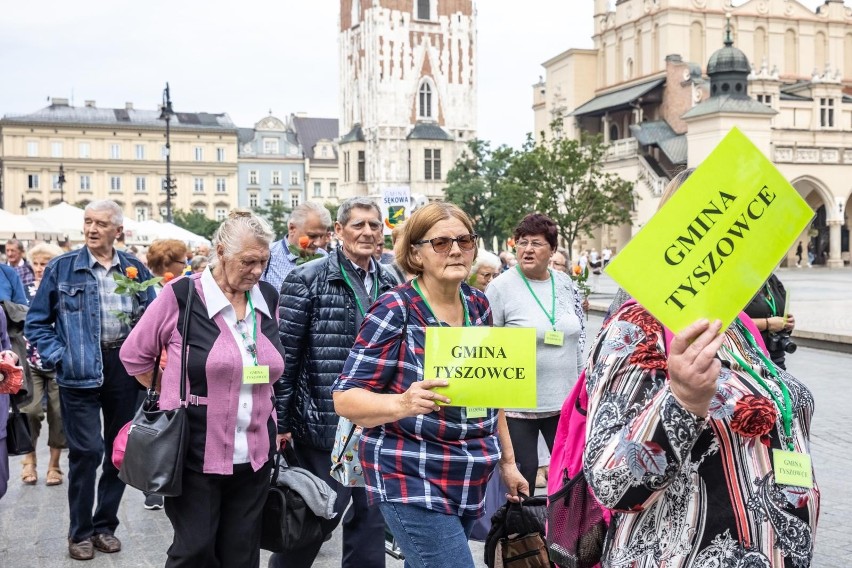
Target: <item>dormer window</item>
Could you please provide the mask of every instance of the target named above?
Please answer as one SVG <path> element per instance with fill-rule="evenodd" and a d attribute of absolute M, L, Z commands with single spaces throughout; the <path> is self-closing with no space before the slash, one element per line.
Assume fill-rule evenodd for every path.
<path fill-rule="evenodd" d="M 422 80 L 419 90 L 418 103 L 418 116 L 421 118 L 425 118 L 429 119 L 433 118 L 432 105 L 432 88 L 430 84 L 427 80 Z"/>

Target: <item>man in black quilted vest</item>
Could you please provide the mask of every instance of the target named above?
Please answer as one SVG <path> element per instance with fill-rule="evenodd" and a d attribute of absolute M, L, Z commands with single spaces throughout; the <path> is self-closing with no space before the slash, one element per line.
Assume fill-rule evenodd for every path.
<path fill-rule="evenodd" d="M 339 207 L 334 230 L 342 245 L 325 257 L 299 266 L 287 275 L 281 288 L 279 329 L 286 352 L 285 370 L 281 380 L 285 384 L 286 424 L 301 466 L 327 481 L 338 493 L 335 509 L 339 515 L 324 523 L 327 536 L 343 520 L 343 543 L 342 568 L 369 568 L 384 567 L 384 521 L 378 507 L 369 507 L 365 488 L 344 487 L 330 477 L 330 455 L 339 418 L 334 409 L 331 386 L 342 370 L 364 316 L 377 297 L 397 284 L 394 278 L 371 257 L 382 234 L 381 212 L 373 200 L 359 197 L 348 200 Z M 269 566 L 273 568 L 309 568 L 320 550 L 320 544 L 272 556 Z M 351 499 L 352 506 L 342 517 Z"/>

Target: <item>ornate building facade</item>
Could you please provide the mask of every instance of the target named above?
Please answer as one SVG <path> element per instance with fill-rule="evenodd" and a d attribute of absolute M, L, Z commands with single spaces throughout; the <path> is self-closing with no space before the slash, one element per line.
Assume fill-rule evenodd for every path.
<path fill-rule="evenodd" d="M 139 221 L 165 218 L 165 121 L 159 119 L 160 111 L 135 109 L 131 102 L 118 109 L 96 107 L 95 101 L 86 101 L 83 107 L 71 106 L 66 98 L 53 98 L 49 106 L 30 114 L 0 118 L 0 178 L 3 200 L 2 207 L 10 211 L 34 212 L 58 203 L 63 199 L 70 204 L 84 205 L 92 200 L 111 199 L 122 205 L 126 217 Z M 229 210 L 237 205 L 237 130 L 226 113 L 177 112 L 170 122 L 171 174 L 175 180 L 176 194 L 172 199 L 172 210 L 197 210 L 212 218 L 225 219 Z M 59 182 L 60 165 L 64 172 L 65 184 Z"/>
<path fill-rule="evenodd" d="M 341 104 L 339 154 L 341 199 L 357 195 L 378 196 L 385 187 L 409 186 L 412 194 L 422 194 L 431 199 L 442 198 L 447 173 L 469 140 L 476 137 L 477 92 L 476 73 L 476 16 L 474 0 L 340 0 L 340 98 Z"/>
<path fill-rule="evenodd" d="M 752 0 L 735 6 L 728 0 L 617 0 L 611 10 L 608 0 L 595 0 L 593 49 L 571 49 L 544 62 L 545 76 L 532 88 L 536 133 L 546 129 L 556 119 L 565 135 L 576 137 L 583 131 L 599 134 L 611 144 L 606 168 L 635 183 L 635 201 L 631 225 L 602 228 L 596 238 L 579 244 L 581 248 L 609 246 L 620 249 L 656 210 L 660 191 L 680 168 L 696 166 L 734 124 L 739 127 L 763 150 L 815 211 L 815 220 L 800 238 L 814 249 L 817 263 L 838 267 L 849 261 L 849 209 L 852 205 L 852 185 L 847 174 L 852 160 L 852 10 L 840 0 L 828 0 L 814 12 L 794 0 Z M 707 68 L 724 69 L 729 62 L 718 58 L 733 57 L 747 68 L 742 82 L 727 81 L 730 92 L 712 93 Z"/>

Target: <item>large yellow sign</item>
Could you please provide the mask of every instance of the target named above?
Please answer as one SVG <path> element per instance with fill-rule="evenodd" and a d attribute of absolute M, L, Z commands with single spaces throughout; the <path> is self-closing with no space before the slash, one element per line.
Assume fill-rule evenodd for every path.
<path fill-rule="evenodd" d="M 609 265 L 606 271 L 633 297 L 671 330 L 678 332 L 700 318 L 721 319 L 725 326 L 729 325 L 764 282 L 813 216 L 813 211 L 769 160 L 735 127 L 713 151 L 666 204 Z"/>
<path fill-rule="evenodd" d="M 536 408 L 536 339 L 535 330 L 530 328 L 448 327 L 428 327 L 426 331 L 425 346 L 424 379 L 449 379 L 449 387 L 434 390 L 450 398 L 452 406 L 503 408 Z"/>

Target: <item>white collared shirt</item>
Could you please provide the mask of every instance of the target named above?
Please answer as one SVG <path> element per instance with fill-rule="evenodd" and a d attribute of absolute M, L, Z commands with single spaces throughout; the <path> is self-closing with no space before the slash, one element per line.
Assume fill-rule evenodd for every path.
<path fill-rule="evenodd" d="M 234 308 L 214 279 L 212 273 L 212 267 L 208 266 L 203 272 L 200 278 L 202 289 L 206 303 L 208 318 L 213 319 L 220 311 L 237 345 L 242 356 L 243 367 L 255 365 L 255 360 L 245 347 L 243 339 L 237 328 L 237 320 Z M 234 435 L 234 448 L 233 463 L 237 464 L 249 462 L 247 429 L 250 422 L 253 403 L 252 397 L 253 385 L 241 384 L 238 403 L 236 423 Z M 251 300 L 255 310 L 260 312 L 267 317 L 271 317 L 269 308 L 258 286 L 254 286 L 250 292 Z M 251 315 L 247 309 L 245 316 L 250 330 L 253 321 Z"/>

